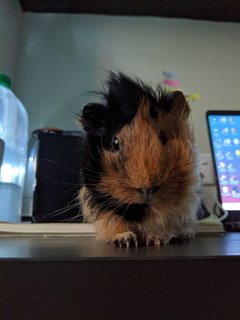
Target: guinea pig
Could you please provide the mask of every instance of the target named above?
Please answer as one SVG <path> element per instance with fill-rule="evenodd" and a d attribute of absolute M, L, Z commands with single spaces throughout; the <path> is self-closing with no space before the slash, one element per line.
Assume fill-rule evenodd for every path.
<path fill-rule="evenodd" d="M 168 92 L 160 86 L 155 90 L 138 79 L 132 79 L 124 74 L 109 72 L 107 80 L 107 85 L 102 95 L 102 103 L 90 103 L 85 106 L 79 119 L 86 133 L 86 137 L 83 151 L 84 161 L 82 168 L 82 172 L 84 183 L 79 195 L 85 222 L 95 223 L 98 238 L 118 246 L 159 245 L 168 243 L 172 238 L 181 237 L 188 238 L 194 235 L 197 212 L 200 205 L 200 178 L 193 130 L 189 120 L 190 108 L 182 91 Z"/>

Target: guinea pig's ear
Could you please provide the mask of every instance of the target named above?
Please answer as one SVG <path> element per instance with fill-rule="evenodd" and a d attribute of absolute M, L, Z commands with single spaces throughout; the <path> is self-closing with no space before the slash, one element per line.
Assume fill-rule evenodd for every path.
<path fill-rule="evenodd" d="M 173 91 L 175 92 L 171 92 L 168 97 L 169 109 L 169 114 L 170 114 L 180 120 L 185 120 L 189 117 L 190 113 L 190 108 L 188 103 L 184 95 L 181 91 Z"/>
<path fill-rule="evenodd" d="M 105 130 L 104 121 L 104 117 L 106 110 L 104 105 L 96 103 L 88 103 L 83 109 L 82 114 L 79 118 L 79 120 L 83 127 L 86 132 L 92 134 L 101 135 Z"/>

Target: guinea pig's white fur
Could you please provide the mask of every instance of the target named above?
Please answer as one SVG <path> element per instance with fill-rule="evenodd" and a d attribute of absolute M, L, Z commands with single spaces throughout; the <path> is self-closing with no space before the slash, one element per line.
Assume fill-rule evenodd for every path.
<path fill-rule="evenodd" d="M 200 178 L 198 168 L 198 163 L 193 131 L 189 122 L 190 108 L 183 94 L 179 92 L 168 93 L 160 88 L 156 91 L 139 81 L 133 80 L 122 74 L 116 74 L 110 73 L 107 90 L 103 94 L 104 102 L 85 106 L 80 120 L 87 133 L 84 150 L 85 158 L 82 169 L 83 173 L 84 184 L 80 191 L 79 197 L 85 221 L 95 223 L 99 238 L 118 246 L 157 245 L 168 243 L 173 237 L 192 237 L 194 233 L 197 212 L 200 205 Z"/>

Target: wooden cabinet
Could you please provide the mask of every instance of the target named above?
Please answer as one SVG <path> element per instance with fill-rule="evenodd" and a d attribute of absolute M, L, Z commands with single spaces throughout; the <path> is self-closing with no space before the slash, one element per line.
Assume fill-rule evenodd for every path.
<path fill-rule="evenodd" d="M 21 236 L 1 237 L 0 246 L 0 319 L 43 320 L 55 319 L 72 320 L 93 320 L 111 319 L 124 320 L 131 319 L 192 320 L 225 319 L 239 320 L 240 308 L 240 297 L 239 293 L 240 283 L 240 233 L 229 233 L 224 236 L 208 237 L 198 237 L 186 243 L 180 243 L 169 245 L 164 247 L 118 248 L 96 241 L 93 237 L 63 236 Z"/>

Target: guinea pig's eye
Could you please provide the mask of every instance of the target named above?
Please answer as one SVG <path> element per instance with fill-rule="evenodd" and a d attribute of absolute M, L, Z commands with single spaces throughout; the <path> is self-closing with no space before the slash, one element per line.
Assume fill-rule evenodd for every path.
<path fill-rule="evenodd" d="M 167 143 L 168 139 L 167 135 L 166 134 L 162 129 L 160 132 L 160 135 L 159 136 L 162 143 L 164 145 Z"/>
<path fill-rule="evenodd" d="M 117 137 L 113 137 L 111 144 L 111 147 L 113 151 L 119 151 L 120 147 L 120 145 L 119 141 Z"/>

